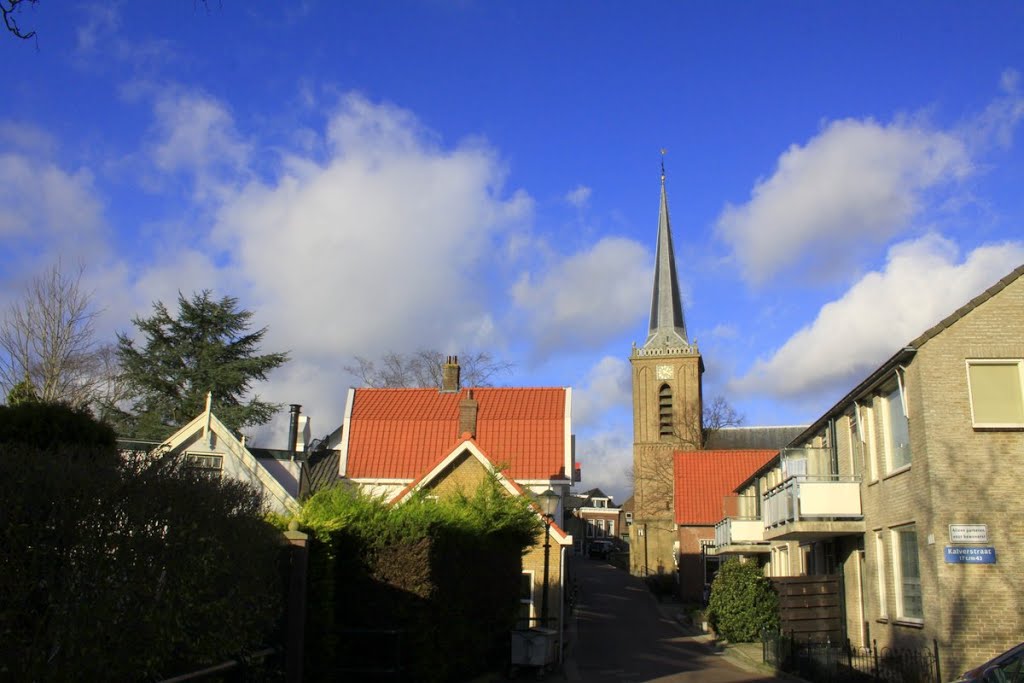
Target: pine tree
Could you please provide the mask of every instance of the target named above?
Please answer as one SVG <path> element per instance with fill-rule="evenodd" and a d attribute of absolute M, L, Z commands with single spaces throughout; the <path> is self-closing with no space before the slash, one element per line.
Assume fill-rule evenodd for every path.
<path fill-rule="evenodd" d="M 118 430 L 138 438 L 162 439 L 204 410 L 207 391 L 212 393 L 213 412 L 230 428 L 236 431 L 247 426 L 265 424 L 281 406 L 262 401 L 257 396 L 244 400 L 253 382 L 266 379 L 268 373 L 288 360 L 287 353 L 258 354 L 260 343 L 267 331 L 266 327 L 250 332 L 252 311 L 238 309 L 238 299 L 227 296 L 215 301 L 208 289 L 188 299 L 179 292 L 177 318 L 173 317 L 162 302 L 155 303 L 153 315 L 148 318 L 135 317 L 132 321 L 144 339 L 143 348 L 137 348 L 134 341 L 125 334 L 118 334 L 118 357 L 133 403 L 133 415 L 126 415 Z"/>

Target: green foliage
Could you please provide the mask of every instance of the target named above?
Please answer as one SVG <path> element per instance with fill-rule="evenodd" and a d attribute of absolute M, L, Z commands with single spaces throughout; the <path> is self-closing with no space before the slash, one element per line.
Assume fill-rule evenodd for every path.
<path fill-rule="evenodd" d="M 281 406 L 254 398 L 243 401 L 253 382 L 266 379 L 268 373 L 288 360 L 287 353 L 257 354 L 267 328 L 251 331 L 252 312 L 238 309 L 238 300 L 230 296 L 215 301 L 210 291 L 205 290 L 189 299 L 179 293 L 177 317 L 173 317 L 162 302 L 154 303 L 154 314 L 148 318 L 134 317 L 133 322 L 145 340 L 141 349 L 125 334 L 118 334 L 118 358 L 133 401 L 134 416 L 123 415 L 120 430 L 138 438 L 162 439 L 204 410 L 207 392 L 212 392 L 214 412 L 232 430 L 266 423 Z"/>
<path fill-rule="evenodd" d="M 39 402 L 39 398 L 30 378 L 27 375 L 24 379 L 13 386 L 8 394 L 6 402 L 8 406 L 17 406 L 26 403 L 35 403 Z"/>
<path fill-rule="evenodd" d="M 470 493 L 459 493 L 437 500 L 418 495 L 397 506 L 388 506 L 383 500 L 362 495 L 352 488 L 338 487 L 317 493 L 306 502 L 299 516 L 300 526 L 312 535 L 308 590 L 318 598 L 310 603 L 307 626 L 307 672 L 311 678 L 326 677 L 334 668 L 358 665 L 368 658 L 387 659 L 396 655 L 386 636 L 370 642 L 352 637 L 351 629 L 402 629 L 401 663 L 409 680 L 430 681 L 463 680 L 507 660 L 508 634 L 516 619 L 522 555 L 535 541 L 541 525 L 525 498 L 508 496 L 492 478 Z"/>
<path fill-rule="evenodd" d="M 16 405 L 0 406 L 0 444 L 21 444 L 40 450 L 52 449 L 59 446 L 75 446 L 90 449 L 101 448 L 100 454 L 107 453 L 104 459 L 113 462 L 116 457 L 115 445 L 116 435 L 111 427 L 94 420 L 87 410 L 71 408 L 66 405 L 23 401 Z"/>
<path fill-rule="evenodd" d="M 0 680 L 128 680 L 157 679 L 225 660 L 246 649 L 265 645 L 277 626 L 281 609 L 280 534 L 263 520 L 262 500 L 254 489 L 237 481 L 203 478 L 176 459 L 154 459 L 145 455 L 122 461 L 111 445 L 76 445 L 66 440 L 46 444 L 24 440 L 0 442 L 0 549 Z"/>
<path fill-rule="evenodd" d="M 743 563 L 735 559 L 730 559 L 721 566 L 713 582 L 708 611 L 708 618 L 715 631 L 731 642 L 753 642 L 759 638 L 762 630 L 778 628 L 778 597 L 771 584 L 755 563 Z"/>

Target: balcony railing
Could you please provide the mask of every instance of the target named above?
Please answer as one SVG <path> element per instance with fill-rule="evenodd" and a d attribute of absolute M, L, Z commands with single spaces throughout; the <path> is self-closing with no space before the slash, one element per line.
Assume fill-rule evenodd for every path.
<path fill-rule="evenodd" d="M 764 542 L 764 525 L 760 519 L 737 519 L 728 517 L 717 523 L 715 529 L 715 542 L 717 547 L 721 548 L 734 545 L 745 545 Z"/>
<path fill-rule="evenodd" d="M 791 476 L 764 494 L 762 507 L 764 528 L 770 528 L 791 522 L 845 519 L 858 519 L 863 517 L 860 494 L 860 482 L 858 477 L 840 477 L 836 475 L 812 476 Z"/>

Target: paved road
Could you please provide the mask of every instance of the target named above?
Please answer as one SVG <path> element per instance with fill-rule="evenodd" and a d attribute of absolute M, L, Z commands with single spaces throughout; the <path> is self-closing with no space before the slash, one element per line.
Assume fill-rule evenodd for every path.
<path fill-rule="evenodd" d="M 779 680 L 741 670 L 713 652 L 711 647 L 686 634 L 667 610 L 660 610 L 656 600 L 640 580 L 602 561 L 574 558 L 579 591 L 575 643 L 570 642 L 565 674 L 570 681 L 632 683 L 656 681 L 660 683 L 748 683 Z"/>

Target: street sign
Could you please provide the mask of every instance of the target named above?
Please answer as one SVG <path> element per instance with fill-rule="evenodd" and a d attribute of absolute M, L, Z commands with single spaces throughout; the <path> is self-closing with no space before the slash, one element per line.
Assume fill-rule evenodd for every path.
<path fill-rule="evenodd" d="M 949 524 L 949 539 L 950 543 L 962 543 L 966 544 L 977 543 L 988 543 L 987 524 Z"/>
<path fill-rule="evenodd" d="M 996 556 L 994 547 L 971 547 L 945 546 L 945 562 L 953 564 L 996 564 Z"/>

